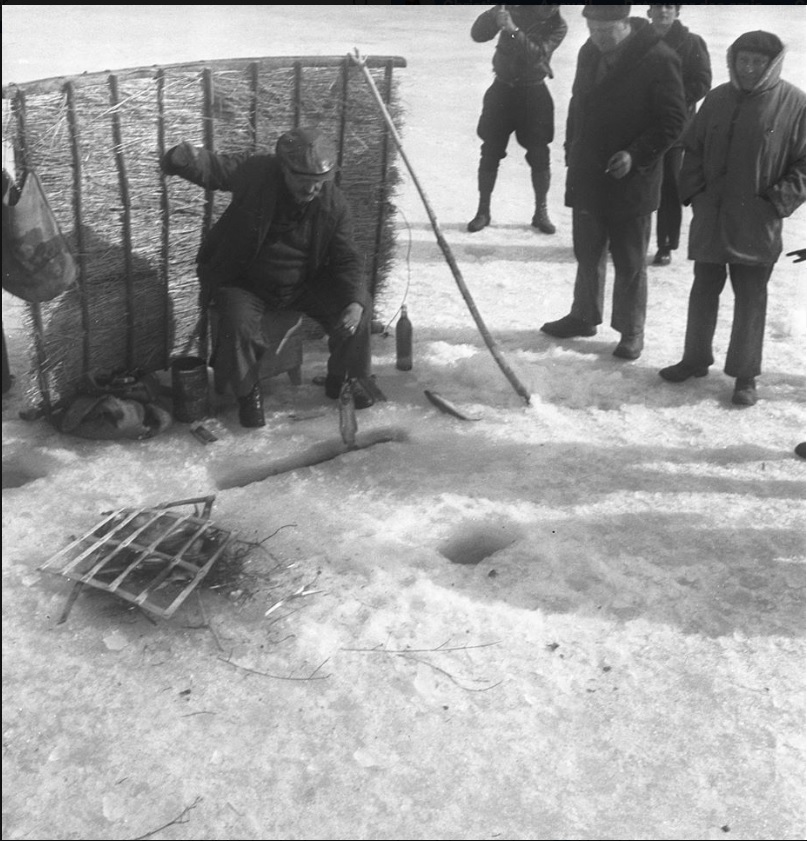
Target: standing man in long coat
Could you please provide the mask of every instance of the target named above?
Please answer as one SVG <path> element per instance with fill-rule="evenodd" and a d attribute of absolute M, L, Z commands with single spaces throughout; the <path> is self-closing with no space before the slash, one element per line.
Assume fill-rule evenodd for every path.
<path fill-rule="evenodd" d="M 602 320 L 607 257 L 610 250 L 615 269 L 611 326 L 622 335 L 613 355 L 625 359 L 638 359 L 643 348 L 647 295 L 646 254 L 650 236 L 652 214 L 659 205 L 663 155 L 679 137 L 687 120 L 679 57 L 667 46 L 646 19 L 630 16 L 630 5 L 587 4 L 583 11 L 591 36 L 580 49 L 567 120 L 565 148 L 568 167 L 565 204 L 573 209 L 573 243 L 578 265 L 571 311 L 566 317 L 544 324 L 541 331 L 558 338 L 594 336 Z"/>

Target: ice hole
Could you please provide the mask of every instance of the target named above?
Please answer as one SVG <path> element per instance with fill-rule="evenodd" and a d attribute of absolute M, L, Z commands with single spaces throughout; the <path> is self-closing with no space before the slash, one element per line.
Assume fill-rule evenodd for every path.
<path fill-rule="evenodd" d="M 451 538 L 444 542 L 439 549 L 440 553 L 452 563 L 467 565 L 476 565 L 488 557 L 512 544 L 519 537 L 510 525 L 498 525 L 494 524 L 482 525 L 475 524 L 471 526 L 464 526 Z"/>

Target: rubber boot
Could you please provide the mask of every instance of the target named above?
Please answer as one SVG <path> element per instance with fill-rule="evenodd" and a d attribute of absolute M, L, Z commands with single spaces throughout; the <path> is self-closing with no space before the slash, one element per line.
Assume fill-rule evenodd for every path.
<path fill-rule="evenodd" d="M 497 170 L 485 170 L 479 169 L 478 174 L 479 204 L 475 217 L 468 224 L 466 229 L 470 232 L 476 232 L 481 230 L 490 224 L 491 219 L 490 212 L 490 202 L 497 176 Z"/>
<path fill-rule="evenodd" d="M 549 218 L 546 204 L 548 191 L 550 183 L 550 171 L 548 168 L 539 170 L 533 169 L 531 171 L 532 182 L 535 195 L 535 212 L 531 223 L 533 227 L 546 234 L 555 234 L 556 228 Z"/>

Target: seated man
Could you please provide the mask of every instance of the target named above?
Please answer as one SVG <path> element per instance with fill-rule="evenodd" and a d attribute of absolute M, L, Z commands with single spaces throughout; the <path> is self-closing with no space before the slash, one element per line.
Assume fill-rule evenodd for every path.
<path fill-rule="evenodd" d="M 353 241 L 351 216 L 344 195 L 334 183 L 336 156 L 334 145 L 315 128 L 297 128 L 283 134 L 277 141 L 276 154 L 216 154 L 184 142 L 167 151 L 160 164 L 167 175 L 178 175 L 208 190 L 231 191 L 232 201 L 206 237 L 197 257 L 203 302 L 213 302 L 220 314 L 219 333 L 213 361 L 216 386 L 221 392 L 228 384 L 238 399 L 240 423 L 246 427 L 259 427 L 265 424 L 259 367 L 266 347 L 261 322 L 266 311 L 305 313 L 322 325 L 330 339 L 325 394 L 336 399 L 345 380 L 352 380 L 356 408 L 367 408 L 375 402 L 370 389 L 361 385 L 369 383 L 372 300 L 362 276 L 360 259 Z"/>

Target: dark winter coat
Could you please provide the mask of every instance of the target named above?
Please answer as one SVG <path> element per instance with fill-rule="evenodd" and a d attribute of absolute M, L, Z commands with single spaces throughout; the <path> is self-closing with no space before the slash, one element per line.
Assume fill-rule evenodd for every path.
<path fill-rule="evenodd" d="M 754 89 L 744 92 L 737 80 L 733 44 L 728 51 L 729 82 L 719 86 L 707 95 L 685 137 L 685 152 L 680 181 L 681 198 L 684 204 L 692 204 L 693 215 L 689 235 L 689 259 L 705 262 L 762 265 L 775 263 L 782 251 L 782 219 L 789 216 L 805 202 L 805 92 L 780 78 L 785 49 L 773 59 Z"/>
<path fill-rule="evenodd" d="M 498 33 L 499 37 L 493 58 L 493 68 L 496 78 L 508 85 L 517 86 L 536 84 L 553 75 L 550 66 L 551 56 L 566 36 L 568 28 L 557 7 L 548 6 L 519 5 L 507 7 L 512 19 L 520 31 L 513 35 L 500 31 L 496 21 L 497 5 L 482 13 L 472 25 L 471 36 L 476 43 L 492 40 Z"/>
<path fill-rule="evenodd" d="M 652 213 L 659 205 L 663 155 L 681 134 L 687 120 L 679 56 L 660 40 L 660 36 L 646 20 L 631 17 L 632 34 L 623 44 L 616 64 L 598 85 L 595 81 L 601 52 L 590 39 L 581 47 L 568 112 L 565 143 L 567 174 L 565 201 L 567 206 L 615 219 L 624 219 Z M 608 161 L 617 151 L 627 151 L 632 156 L 632 168 L 624 178 L 616 179 L 605 172 Z"/>
<path fill-rule="evenodd" d="M 232 192 L 231 202 L 205 238 L 196 258 L 204 294 L 212 294 L 218 286 L 234 286 L 257 256 L 271 225 L 278 197 L 283 185 L 280 163 L 274 155 L 246 153 L 218 154 L 196 148 L 195 156 L 186 142 L 169 150 L 163 158 L 162 167 L 166 174 L 179 176 L 207 190 L 221 190 Z M 313 199 L 312 244 L 303 284 L 315 292 L 322 284 L 327 284 L 332 296 L 336 289 L 336 300 L 344 306 L 356 301 L 366 308 L 372 301 L 362 277 L 360 259 L 354 244 L 351 215 L 344 195 L 333 182 L 326 182 L 317 198 Z"/>
<path fill-rule="evenodd" d="M 712 78 L 710 58 L 707 46 L 703 38 L 693 33 L 677 19 L 661 39 L 676 52 L 681 60 L 682 79 L 689 123 L 694 116 L 697 104 L 711 90 Z"/>

